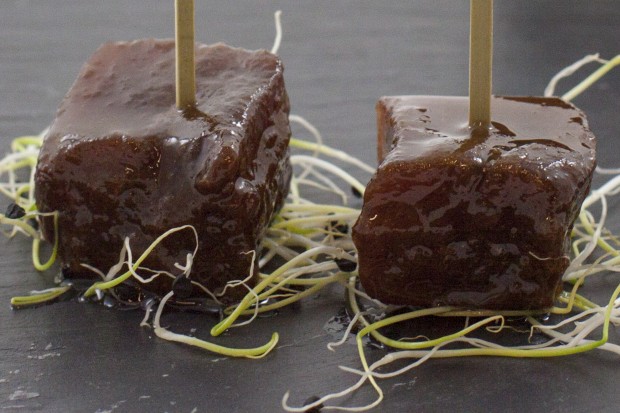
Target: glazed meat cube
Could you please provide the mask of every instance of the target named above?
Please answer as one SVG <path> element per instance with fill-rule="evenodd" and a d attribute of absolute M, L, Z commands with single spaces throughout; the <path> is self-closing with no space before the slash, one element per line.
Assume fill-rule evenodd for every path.
<path fill-rule="evenodd" d="M 589 130 L 583 112 L 558 98 L 493 97 L 492 102 L 492 127 L 488 133 L 484 130 L 470 131 L 467 124 L 468 97 L 401 96 L 382 98 L 378 104 L 378 149 L 380 166 L 368 186 L 361 215 L 353 230 L 354 241 L 359 253 L 359 273 L 363 287 L 373 297 L 387 303 L 428 307 L 446 305 L 478 309 L 513 310 L 542 309 L 551 307 L 561 288 L 561 277 L 569 263 L 569 236 L 582 202 L 589 191 L 595 160 L 595 138 Z"/>
<path fill-rule="evenodd" d="M 40 211 L 59 211 L 59 255 L 66 274 L 72 277 L 92 277 L 93 273 L 81 265 L 87 264 L 105 271 L 116 262 L 125 237 L 129 237 L 135 257 L 166 230 L 186 224 L 192 224 L 198 232 L 199 246 L 193 265 L 192 277 L 213 291 L 221 288 L 229 280 L 245 278 L 249 274 L 253 251 L 258 249 L 261 237 L 286 196 L 291 174 L 288 145 L 290 134 L 288 119 L 289 103 L 283 80 L 283 66 L 278 57 L 265 51 L 249 51 L 220 44 L 196 47 L 196 109 L 180 112 L 175 107 L 174 41 L 170 40 L 140 40 L 105 44 L 87 62 L 63 101 L 43 144 L 36 172 L 36 199 Z M 175 261 L 184 265 L 187 253 L 194 250 L 194 235 L 184 230 L 167 239 L 143 265 L 155 269 L 172 270 Z M 169 289 L 170 283 L 163 276 L 147 288 L 160 292 Z M 48 218 L 43 227 L 46 238 L 53 238 L 53 226 Z"/>

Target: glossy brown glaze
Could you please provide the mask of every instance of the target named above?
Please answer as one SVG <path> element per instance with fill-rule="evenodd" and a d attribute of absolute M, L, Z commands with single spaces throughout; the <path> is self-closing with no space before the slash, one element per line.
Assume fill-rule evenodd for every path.
<path fill-rule="evenodd" d="M 544 309 L 552 306 L 560 288 L 561 276 L 569 263 L 569 236 L 583 200 L 588 193 L 595 164 L 595 141 L 583 113 L 571 105 L 557 98 L 498 97 L 492 99 L 493 126 L 487 130 L 470 130 L 467 125 L 468 98 L 462 97 L 397 96 L 382 98 L 378 104 L 378 149 L 380 166 L 368 186 L 361 215 L 353 230 L 354 241 L 359 253 L 359 271 L 362 284 L 368 293 L 384 302 L 428 307 L 446 305 L 462 307 L 511 310 Z"/>
<path fill-rule="evenodd" d="M 267 52 L 232 48 L 221 44 L 196 47 L 197 107 L 182 114 L 175 107 L 174 41 L 170 40 L 141 40 L 137 41 L 105 44 L 88 61 L 60 106 L 55 120 L 45 138 L 36 173 L 36 199 L 40 211 L 59 211 L 60 257 L 68 275 L 80 277 L 95 276 L 81 265 L 87 264 L 105 271 L 117 261 L 124 237 L 129 237 L 135 257 L 165 230 L 187 224 L 197 227 L 200 242 L 191 277 L 214 291 L 230 280 L 246 278 L 253 258 L 249 252 L 257 249 L 264 231 L 286 195 L 291 174 L 288 146 L 290 131 L 288 121 L 289 103 L 284 84 L 282 64 L 278 57 Z M 172 271 L 175 261 L 184 265 L 187 253 L 194 250 L 194 235 L 189 231 L 184 231 L 166 240 L 143 265 L 151 268 Z M 163 277 L 148 287 L 161 293 L 170 287 L 169 281 Z M 51 239 L 53 229 L 47 220 L 44 225 L 45 236 Z"/>

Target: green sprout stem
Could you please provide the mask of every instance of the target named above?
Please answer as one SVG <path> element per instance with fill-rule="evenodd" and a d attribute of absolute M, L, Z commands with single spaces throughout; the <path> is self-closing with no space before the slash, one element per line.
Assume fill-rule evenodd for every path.
<path fill-rule="evenodd" d="M 296 266 L 299 262 L 303 262 L 309 257 L 315 256 L 317 253 L 330 254 L 337 256 L 342 255 L 342 250 L 332 247 L 318 247 L 306 251 L 300 254 L 296 257 L 288 261 L 259 282 L 241 301 L 231 314 L 211 329 L 211 335 L 216 336 L 220 335 L 230 327 L 243 312 L 256 303 L 256 299 L 262 291 L 281 276 L 287 270 Z"/>
<path fill-rule="evenodd" d="M 67 292 L 72 287 L 68 286 L 57 287 L 48 289 L 43 291 L 33 291 L 30 295 L 26 296 L 20 296 L 12 297 L 10 301 L 11 305 L 16 308 L 19 308 L 37 305 L 49 302 L 53 300 Z"/>
<path fill-rule="evenodd" d="M 579 219 L 583 227 L 588 234 L 592 236 L 594 235 L 596 231 L 591 222 L 586 214 L 582 211 L 579 215 Z M 602 249 L 615 255 L 620 255 L 620 252 L 610 245 L 606 240 L 599 236 L 597 242 Z"/>
<path fill-rule="evenodd" d="M 348 275 L 343 273 L 339 273 L 328 277 L 323 277 L 320 279 L 313 282 L 310 287 L 294 295 L 275 302 L 271 304 L 261 305 L 258 309 L 259 313 L 267 312 L 282 308 L 306 297 L 312 296 L 329 284 L 341 281 L 346 279 Z M 240 313 L 242 315 L 250 315 L 254 314 L 255 310 L 246 310 Z M 235 307 L 230 307 L 225 310 L 225 314 L 231 314 Z"/>
<path fill-rule="evenodd" d="M 58 251 L 59 241 L 58 218 L 58 213 L 55 212 L 51 214 L 53 218 L 54 234 L 54 240 L 51 254 L 49 258 L 46 263 L 42 264 L 40 260 L 40 244 L 41 240 L 40 237 L 33 237 L 32 256 L 33 264 L 36 270 L 41 271 L 45 271 L 49 269 L 54 263 L 56 259 Z"/>
<path fill-rule="evenodd" d="M 38 238 L 40 233 L 35 229 L 23 219 L 19 219 L 9 218 L 2 214 L 0 214 L 0 224 L 12 226 L 21 230 L 29 236 L 33 238 Z"/>
<path fill-rule="evenodd" d="M 585 79 L 569 91 L 562 95 L 563 100 L 570 101 L 582 93 L 589 88 L 596 82 L 599 80 L 608 72 L 613 68 L 620 65 L 620 55 L 617 55 L 599 68 Z"/>
<path fill-rule="evenodd" d="M 11 150 L 14 152 L 23 152 L 27 150 L 31 146 L 36 148 L 40 148 L 42 144 L 43 139 L 41 135 L 37 136 L 24 136 L 16 138 L 12 141 L 11 146 Z"/>
<path fill-rule="evenodd" d="M 173 295 L 173 291 L 170 291 L 161 301 L 156 313 L 154 320 L 154 332 L 160 338 L 170 341 L 177 342 L 193 346 L 215 353 L 232 357 L 261 358 L 268 354 L 277 344 L 279 337 L 277 333 L 273 333 L 271 339 L 265 344 L 261 346 L 253 348 L 236 348 L 226 347 L 193 337 L 172 332 L 160 326 L 160 320 L 163 309 L 166 303 Z"/>

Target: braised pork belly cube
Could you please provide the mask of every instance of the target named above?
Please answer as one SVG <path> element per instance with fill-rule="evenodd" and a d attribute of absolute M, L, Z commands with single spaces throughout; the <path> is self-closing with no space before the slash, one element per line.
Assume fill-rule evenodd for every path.
<path fill-rule="evenodd" d="M 569 237 L 582 202 L 588 193 L 595 164 L 595 139 L 582 112 L 558 98 L 492 97 L 492 127 L 472 130 L 467 126 L 468 97 L 395 96 L 382 98 L 377 105 L 379 168 L 367 187 L 361 214 L 353 230 L 354 241 L 359 254 L 359 273 L 362 284 L 368 294 L 386 303 L 427 307 L 447 305 L 475 309 L 516 310 L 544 309 L 552 306 L 561 288 L 561 276 L 569 264 Z"/>
<path fill-rule="evenodd" d="M 98 277 L 83 264 L 105 271 L 117 262 L 124 239 L 128 237 L 135 258 L 164 231 L 184 225 L 192 225 L 198 233 L 199 244 L 190 277 L 213 291 L 221 289 L 228 281 L 246 278 L 265 230 L 287 194 L 291 173 L 288 144 L 291 135 L 288 121 L 289 103 L 283 79 L 283 65 L 278 57 L 265 51 L 249 51 L 220 44 L 196 46 L 196 108 L 180 111 L 175 107 L 175 60 L 174 40 L 148 40 L 105 44 L 89 59 L 61 104 L 56 117 L 44 140 L 36 172 L 36 198 L 39 209 L 44 212 L 58 211 L 59 256 L 68 277 Z M 175 263 L 185 264 L 187 254 L 194 251 L 195 239 L 191 231 L 185 229 L 166 239 L 142 265 L 151 269 L 172 271 Z M 170 278 L 162 277 L 145 287 L 160 293 L 170 288 Z M 45 237 L 52 240 L 54 229 L 51 219 L 44 219 L 43 226 Z"/>

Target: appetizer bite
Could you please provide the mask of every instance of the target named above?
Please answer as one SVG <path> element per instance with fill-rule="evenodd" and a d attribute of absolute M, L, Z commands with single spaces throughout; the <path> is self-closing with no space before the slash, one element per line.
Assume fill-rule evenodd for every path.
<path fill-rule="evenodd" d="M 561 277 L 569 264 L 570 234 L 581 205 L 588 193 L 595 164 L 595 139 L 582 112 L 558 98 L 494 97 L 491 102 L 493 120 L 490 128 L 473 128 L 467 125 L 468 97 L 395 96 L 382 98 L 377 105 L 379 169 L 368 185 L 361 214 L 353 230 L 353 238 L 359 254 L 359 275 L 366 292 L 385 303 L 431 307 L 444 305 L 479 309 L 516 310 L 546 309 L 552 306 L 561 289 Z"/>
<path fill-rule="evenodd" d="M 189 224 L 196 229 L 199 243 L 192 267 L 191 278 L 215 293 L 229 281 L 246 278 L 253 267 L 261 237 L 286 196 L 291 175 L 288 146 L 290 131 L 288 120 L 289 102 L 284 84 L 282 63 L 277 56 L 265 51 L 249 51 L 220 44 L 196 46 L 196 105 L 179 111 L 175 105 L 175 41 L 150 39 L 105 44 L 89 59 L 61 104 L 56 117 L 46 136 L 39 156 L 35 178 L 37 206 L 41 212 L 58 211 L 58 223 L 55 229 L 51 218 L 42 221 L 45 237 L 52 240 L 57 230 L 59 238 L 58 252 L 65 277 L 98 277 L 88 267 L 104 270 L 117 263 L 120 249 L 127 237 L 132 249 L 143 252 L 163 231 Z M 157 270 L 174 268 L 175 264 L 185 264 L 187 254 L 195 250 L 195 238 L 191 231 L 180 231 L 166 238 L 141 266 Z M 158 277 L 147 288 L 159 293 L 170 289 L 170 277 Z"/>
<path fill-rule="evenodd" d="M 558 98 L 514 97 L 494 97 L 491 92 L 492 76 L 493 0 L 471 1 L 469 98 L 414 96 L 384 97 L 377 104 L 379 169 L 367 187 L 361 214 L 353 230 L 353 239 L 358 250 L 360 280 L 369 295 L 386 303 L 427 307 L 449 306 L 476 309 L 525 311 L 551 308 L 561 291 L 561 277 L 569 265 L 570 234 L 583 202 L 589 191 L 595 164 L 595 141 L 583 113 L 570 104 Z"/>

